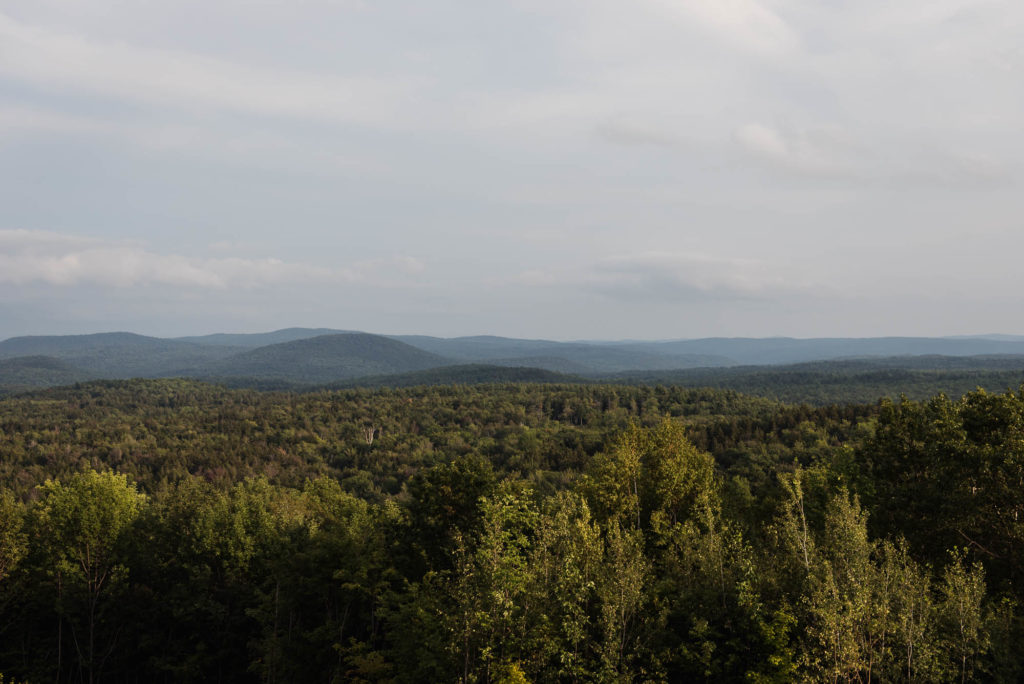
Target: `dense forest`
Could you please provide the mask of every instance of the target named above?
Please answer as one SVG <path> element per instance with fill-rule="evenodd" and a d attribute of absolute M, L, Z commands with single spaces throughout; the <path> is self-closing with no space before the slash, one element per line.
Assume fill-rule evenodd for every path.
<path fill-rule="evenodd" d="M 719 389 L 593 384 L 500 384 L 291 392 L 230 389 L 188 380 L 107 380 L 0 400 L 0 673 L 18 682 L 336 682 L 1019 681 L 1024 674 L 1022 607 L 1024 596 L 1024 391 L 824 406 L 793 405 Z"/>

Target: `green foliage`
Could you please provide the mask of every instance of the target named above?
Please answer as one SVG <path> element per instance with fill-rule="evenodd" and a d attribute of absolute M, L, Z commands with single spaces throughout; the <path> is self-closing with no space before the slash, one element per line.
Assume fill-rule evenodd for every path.
<path fill-rule="evenodd" d="M 87 378 L 115 378 L 152 377 L 170 374 L 181 374 L 189 369 L 221 359 L 240 350 L 234 348 L 205 346 L 171 339 L 163 339 L 128 333 L 101 333 L 92 335 L 36 336 L 12 338 L 0 342 L 0 358 L 23 357 L 44 355 L 53 360 L 64 362 L 72 374 Z M 6 384 L 0 375 L 0 385 Z"/>
<path fill-rule="evenodd" d="M 0 670 L 26 681 L 290 682 L 883 681 L 901 682 L 1018 681 L 1022 671 L 1020 454 L 1024 452 L 1024 395 L 974 392 L 962 398 L 843 407 L 783 406 L 726 392 L 604 386 L 518 385 L 285 394 L 232 391 L 182 380 L 90 384 L 0 403 Z"/>
<path fill-rule="evenodd" d="M 498 668 L 495 684 L 531 684 L 526 677 L 519 665 L 515 663 L 509 663 Z"/>
<path fill-rule="evenodd" d="M 503 366 L 480 364 L 467 364 L 465 365 L 446 366 L 414 372 L 360 377 L 349 381 L 329 384 L 330 389 L 363 388 L 398 388 L 431 385 L 466 385 L 501 383 L 582 383 L 587 381 L 580 377 L 538 368 L 523 366 Z"/>
<path fill-rule="evenodd" d="M 116 638 L 111 632 L 116 630 L 106 618 L 112 601 L 121 595 L 128 583 L 129 568 L 125 562 L 125 550 L 134 524 L 147 501 L 125 477 L 111 472 L 86 471 L 72 477 L 67 484 L 49 480 L 41 486 L 42 500 L 33 510 L 33 536 L 55 590 L 58 614 L 67 622 L 71 630 L 79 667 L 90 682 L 100 678 L 111 642 Z"/>
<path fill-rule="evenodd" d="M 624 383 L 664 384 L 685 387 L 706 387 L 731 390 L 788 402 L 818 405 L 875 402 L 880 397 L 897 397 L 902 395 L 922 400 L 940 393 L 957 396 L 982 387 L 994 392 L 1020 387 L 1024 380 L 1024 356 L 945 357 L 941 356 L 899 356 L 867 360 L 836 360 L 769 366 L 714 367 L 644 372 L 633 371 L 617 374 L 611 378 Z"/>
<path fill-rule="evenodd" d="M 942 603 L 939 608 L 945 625 L 946 645 L 952 661 L 950 669 L 962 682 L 973 675 L 978 666 L 977 658 L 990 646 L 984 618 L 983 607 L 986 591 L 983 568 L 978 561 L 968 566 L 963 552 L 952 552 L 950 562 L 944 570 L 940 587 Z"/>
<path fill-rule="evenodd" d="M 889 534 L 899 531 L 905 533 L 913 551 L 936 565 L 944 565 L 946 550 L 961 545 L 988 558 L 988 569 L 999 582 L 1008 581 L 1019 591 L 1024 587 L 1024 503 L 1020 493 L 1024 477 L 1024 394 L 991 395 L 979 389 L 955 402 L 941 395 L 921 404 L 904 400 L 898 403 L 882 402 L 876 435 L 862 446 L 860 457 L 874 486 L 869 500 L 877 510 L 876 533 Z"/>
<path fill-rule="evenodd" d="M 36 355 L 4 359 L 0 359 L 0 396 L 7 394 L 14 394 L 40 388 L 67 385 L 87 379 L 89 375 L 54 357 Z"/>
<path fill-rule="evenodd" d="M 536 532 L 528 560 L 528 595 L 537 617 L 533 617 L 524 647 L 529 668 L 539 676 L 543 673 L 576 681 L 590 675 L 597 652 L 591 635 L 597 630 L 596 606 L 599 600 L 598 592 L 604 555 L 604 544 L 601 527 L 592 518 L 590 510 L 584 498 L 575 493 L 563 492 L 547 500 L 536 525 Z"/>
<path fill-rule="evenodd" d="M 648 569 L 643 547 L 643 537 L 640 530 L 620 527 L 618 519 L 612 519 L 606 529 L 605 553 L 602 569 L 598 576 L 597 595 L 601 608 L 599 623 L 602 639 L 600 647 L 601 669 L 601 678 L 610 681 L 628 681 L 632 679 L 635 666 L 633 661 L 637 653 L 638 639 L 640 628 L 640 614 L 644 604 L 645 594 L 644 590 Z"/>
<path fill-rule="evenodd" d="M 24 522 L 24 514 L 22 506 L 9 491 L 0 491 L 0 583 L 8 577 L 24 556 L 27 550 L 27 537 L 23 530 Z"/>
<path fill-rule="evenodd" d="M 125 477 L 111 472 L 87 471 L 72 477 L 66 485 L 58 481 L 48 481 L 40 487 L 42 498 L 40 504 L 34 508 L 34 532 L 41 547 L 46 550 L 54 572 L 66 580 L 83 582 L 91 594 L 101 592 L 107 580 L 116 576 L 123 568 L 117 564 L 118 553 L 125 540 L 125 536 L 144 505 L 145 499 Z"/>

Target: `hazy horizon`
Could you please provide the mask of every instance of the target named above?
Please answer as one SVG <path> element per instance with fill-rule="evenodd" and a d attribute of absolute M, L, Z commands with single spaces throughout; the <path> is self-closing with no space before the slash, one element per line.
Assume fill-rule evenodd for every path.
<path fill-rule="evenodd" d="M 919 335 L 821 336 L 768 335 L 764 336 L 734 335 L 706 335 L 690 337 L 671 337 L 649 338 L 632 337 L 612 338 L 560 338 L 548 336 L 532 336 L 500 335 L 488 332 L 479 332 L 456 335 L 430 335 L 416 331 L 381 331 L 318 325 L 303 326 L 288 326 L 263 329 L 239 330 L 219 330 L 183 333 L 159 334 L 128 329 L 85 330 L 72 332 L 28 333 L 9 335 L 0 334 L 0 342 L 18 337 L 75 336 L 125 333 L 157 338 L 174 339 L 221 335 L 258 335 L 293 329 L 322 329 L 336 331 L 340 333 L 364 333 L 375 335 L 396 337 L 421 335 L 440 338 L 481 337 L 492 337 L 572 343 L 652 343 L 722 338 L 743 339 L 862 339 L 895 338 L 952 339 L 1024 340 L 1024 335 L 1001 333 L 979 333 L 975 334 L 923 336 Z"/>
<path fill-rule="evenodd" d="M 522 0 L 506 3 L 310 0 L 291 3 L 180 0 L 133 3 L 10 0 L 0 13 L 0 337 L 127 330 L 160 337 L 319 326 L 444 337 L 479 334 L 565 340 L 626 338 L 956 336 L 990 330 L 1024 333 L 1015 320 L 1024 292 L 1022 205 L 1024 5 L 957 0 L 823 4 L 793 0 L 735 0 L 695 3 Z"/>

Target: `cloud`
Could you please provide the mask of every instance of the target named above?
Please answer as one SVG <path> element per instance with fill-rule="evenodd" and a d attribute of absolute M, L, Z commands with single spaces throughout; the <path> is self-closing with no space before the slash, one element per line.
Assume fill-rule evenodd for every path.
<path fill-rule="evenodd" d="M 383 123 L 410 92 L 411 85 L 365 76 L 347 77 L 253 67 L 183 51 L 160 50 L 121 43 L 100 42 L 79 35 L 23 24 L 0 12 L 0 75 L 56 92 L 77 91 L 186 110 L 210 110 L 345 123 Z"/>
<path fill-rule="evenodd" d="M 762 297 L 788 288 L 786 281 L 764 262 L 738 258 L 719 258 L 700 254 L 650 252 L 609 258 L 596 264 L 594 286 L 605 293 L 620 296 L 650 296 L 659 298 L 683 296 L 737 298 Z"/>
<path fill-rule="evenodd" d="M 845 129 L 837 125 L 786 129 L 755 122 L 742 125 L 733 132 L 734 143 L 750 157 L 778 169 L 802 176 L 841 179 L 863 183 L 890 183 L 962 186 L 1002 183 L 1012 177 L 1013 169 L 1005 163 L 983 152 L 961 151 L 938 142 L 919 139 L 912 135 L 902 135 L 899 140 L 889 143 L 879 137 L 869 142 L 856 141 Z"/>
<path fill-rule="evenodd" d="M 0 139 L 4 136 L 14 136 L 26 133 L 33 133 L 47 135 L 67 133 L 92 133 L 102 131 L 107 128 L 104 124 L 80 117 L 35 107 L 0 104 Z"/>
<path fill-rule="evenodd" d="M 649 146 L 666 148 L 683 149 L 693 146 L 693 142 L 688 140 L 684 136 L 653 126 L 636 124 L 618 121 L 612 121 L 597 127 L 596 133 L 599 138 L 615 144 L 635 146 Z"/>
<path fill-rule="evenodd" d="M 757 0 L 725 0 L 682 2 L 671 0 L 650 0 L 654 6 L 659 6 L 667 12 L 693 22 L 727 43 L 734 49 L 766 55 L 773 55 L 790 52 L 799 47 L 800 41 L 799 36 L 789 24 L 778 14 Z"/>
<path fill-rule="evenodd" d="M 647 252 L 603 258 L 582 269 L 535 269 L 521 273 L 514 279 L 517 284 L 533 287 L 577 288 L 620 299 L 658 301 L 673 300 L 718 299 L 722 300 L 759 299 L 806 291 L 812 288 L 811 284 L 783 276 L 780 270 L 768 263 L 752 259 L 715 257 L 703 254 L 670 252 Z"/>
<path fill-rule="evenodd" d="M 371 266 L 387 269 L 394 269 L 402 273 L 410 275 L 414 275 L 422 273 L 426 270 L 425 264 L 420 260 L 414 257 L 406 256 L 397 256 L 390 259 L 370 262 Z"/>
<path fill-rule="evenodd" d="M 71 235 L 47 231 L 18 229 L 12 230 L 0 230 L 0 253 L 15 252 L 29 252 L 79 248 L 97 245 L 100 241 L 91 237 Z"/>
<path fill-rule="evenodd" d="M 201 289 L 258 288 L 287 285 L 344 284 L 369 284 L 379 286 L 399 285 L 402 277 L 419 275 L 425 266 L 415 258 L 404 256 L 355 263 L 348 266 L 332 268 L 271 258 L 258 259 L 234 257 L 200 258 L 154 252 L 137 245 L 115 243 L 47 231 L 0 230 L 0 284 L 23 286 L 38 284 L 66 287 L 82 285 L 94 285 L 119 289 L 152 286 L 170 286 Z"/>
<path fill-rule="evenodd" d="M 753 157 L 793 172 L 814 176 L 856 176 L 858 172 L 851 160 L 852 149 L 843 131 L 837 127 L 822 127 L 788 131 L 755 122 L 742 125 L 734 131 L 733 138 L 740 148 Z"/>
<path fill-rule="evenodd" d="M 120 120 L 89 115 L 75 115 L 41 107 L 27 107 L 0 102 L 0 149 L 6 143 L 27 141 L 86 140 L 103 146 L 139 150 L 163 158 L 172 157 L 209 164 L 242 167 L 246 169 L 263 168 L 278 172 L 287 169 L 308 175 L 332 177 L 357 174 L 360 178 L 377 177 L 387 173 L 386 165 L 373 156 L 347 148 L 343 143 L 313 135 L 289 135 L 259 126 L 210 122 L 195 124 L 139 119 Z"/>
<path fill-rule="evenodd" d="M 230 288 L 279 287 L 288 304 L 333 289 L 374 291 L 356 299 L 380 320 L 428 299 L 434 310 L 488 313 L 484 300 L 515 299 L 529 315 L 565 327 L 570 301 L 602 324 L 605 310 L 634 311 L 643 299 L 706 299 L 726 316 L 803 286 L 793 278 L 842 281 L 846 291 L 902 291 L 960 274 L 965 291 L 981 292 L 992 269 L 991 260 L 1020 254 L 1024 238 L 1014 223 L 1020 196 L 1016 168 L 1024 153 L 1021 131 L 1024 4 L 965 0 L 798 2 L 791 0 L 517 0 L 511 3 L 455 3 L 428 10 L 411 0 L 363 4 L 361 12 L 328 11 L 331 0 L 264 2 L 10 0 L 0 8 L 0 167 L 8 227 L 65 226 L 99 235 L 135 235 L 144 245 L 107 240 L 0 251 L 3 294 L 27 299 L 36 291 L 67 300 L 82 283 L 100 283 L 118 298 L 155 301 L 174 288 L 213 308 L 218 301 L 271 301 L 263 289 L 237 295 Z M 402 258 L 370 263 L 384 244 L 430 259 L 432 270 Z M 516 289 L 478 286 L 520 272 Z M 433 285 L 379 294 L 377 283 Z M 964 244 L 985 258 L 963 260 Z M 204 244 L 224 238 L 239 242 L 206 249 Z"/>

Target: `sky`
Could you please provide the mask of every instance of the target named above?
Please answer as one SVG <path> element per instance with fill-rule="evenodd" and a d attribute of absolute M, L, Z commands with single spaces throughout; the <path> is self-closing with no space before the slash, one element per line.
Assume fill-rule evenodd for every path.
<path fill-rule="evenodd" d="M 812 337 L 1024 333 L 1024 191 L 1024 2 L 979 0 L 449 0 L 0 0 L 0 337 L 126 330 L 159 336 L 258 331 L 304 326 L 447 336 L 483 334 L 560 339 L 656 339 L 732 336 Z"/>

